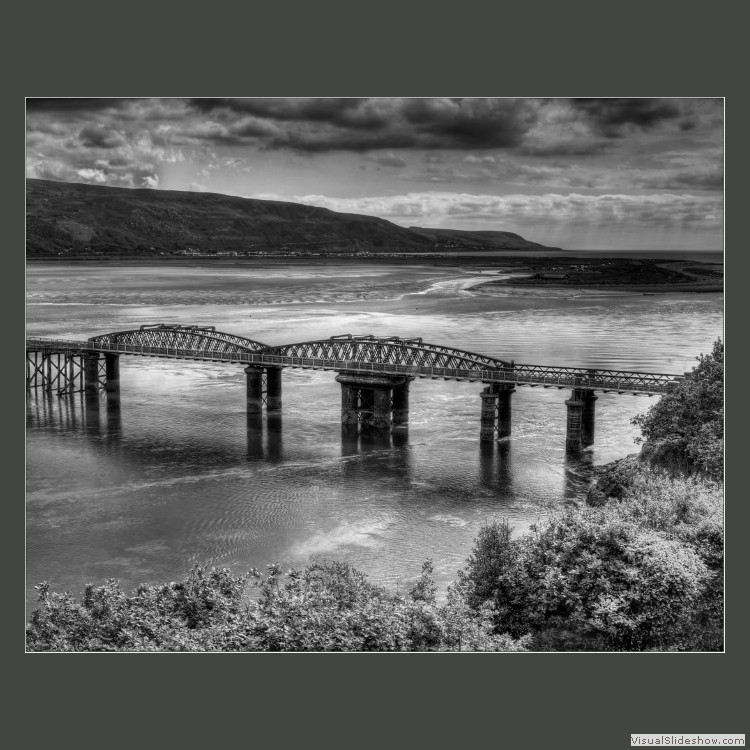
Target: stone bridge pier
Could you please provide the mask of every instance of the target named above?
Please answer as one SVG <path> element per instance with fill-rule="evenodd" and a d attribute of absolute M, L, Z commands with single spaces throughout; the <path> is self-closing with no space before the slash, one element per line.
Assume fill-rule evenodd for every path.
<path fill-rule="evenodd" d="M 482 402 L 480 436 L 481 442 L 492 442 L 496 439 L 505 438 L 511 436 L 511 420 L 512 416 L 511 397 L 515 390 L 514 383 L 493 383 L 484 388 L 480 395 Z"/>
<path fill-rule="evenodd" d="M 341 372 L 335 377 L 342 387 L 342 410 L 341 415 L 342 425 L 361 426 L 384 430 L 395 426 L 404 425 L 408 422 L 409 402 L 409 386 L 414 377 L 401 375 L 381 375 Z"/>
<path fill-rule="evenodd" d="M 264 404 L 268 413 L 280 412 L 282 407 L 282 367 L 267 367 L 249 366 L 245 368 L 246 378 L 247 414 L 262 414 Z"/>

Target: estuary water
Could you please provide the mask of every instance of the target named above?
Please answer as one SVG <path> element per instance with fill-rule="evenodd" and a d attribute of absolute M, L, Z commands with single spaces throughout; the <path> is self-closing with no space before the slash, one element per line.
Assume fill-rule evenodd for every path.
<path fill-rule="evenodd" d="M 496 518 L 507 518 L 518 534 L 557 507 L 581 502 L 593 467 L 637 451 L 631 418 L 656 402 L 645 396 L 597 394 L 595 444 L 578 458 L 565 458 L 565 390 L 519 387 L 513 396 L 512 438 L 490 447 L 479 443 L 480 384 L 418 379 L 411 384 L 410 423 L 387 439 L 343 439 L 340 424 L 340 388 L 331 372 L 284 369 L 282 417 L 249 424 L 245 412 L 245 378 L 242 366 L 122 356 L 120 404 L 38 393 L 27 396 L 27 612 L 36 607 L 34 584 L 47 579 L 54 590 L 80 593 L 84 585 L 117 577 L 128 592 L 139 583 L 179 580 L 194 563 L 231 567 L 237 574 L 278 561 L 284 568 L 305 566 L 313 557 L 349 561 L 376 582 L 404 589 L 419 575 L 422 561 L 432 559 L 440 593 L 464 564 L 480 526 Z M 476 287 L 506 274 L 502 269 L 476 266 L 329 261 L 266 261 L 230 266 L 116 266 L 33 264 L 27 268 L 27 335 L 80 338 L 157 323 L 210 325 L 269 344 L 292 343 L 348 333 L 411 337 L 525 363 L 684 373 L 723 333 L 723 294 L 664 293 L 651 296 L 631 292 Z"/>

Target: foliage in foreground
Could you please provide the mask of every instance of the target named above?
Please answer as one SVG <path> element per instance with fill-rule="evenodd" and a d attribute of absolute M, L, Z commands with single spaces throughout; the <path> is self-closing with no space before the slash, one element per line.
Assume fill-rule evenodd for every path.
<path fill-rule="evenodd" d="M 196 565 L 183 582 L 160 585 L 142 585 L 128 597 L 114 579 L 99 587 L 88 585 L 80 602 L 69 594 L 50 593 L 48 583 L 38 585 L 41 607 L 34 612 L 27 628 L 27 651 L 525 651 L 528 638 L 515 639 L 494 632 L 491 605 L 474 609 L 467 604 L 465 587 L 459 583 L 450 586 L 445 604 L 436 603 L 431 563 L 425 563 L 421 577 L 407 595 L 392 593 L 369 582 L 365 575 L 345 563 L 323 561 L 283 575 L 279 567 L 271 564 L 265 577 L 253 570 L 248 576 L 234 577 L 227 568 L 207 570 Z M 259 591 L 257 601 L 246 601 L 247 581 L 252 580 Z"/>
<path fill-rule="evenodd" d="M 643 456 L 653 463 L 687 473 L 700 472 L 718 480 L 723 476 L 724 426 L 724 345 L 720 339 L 715 342 L 711 354 L 698 356 L 698 364 L 673 391 L 663 396 L 651 409 L 633 419 L 633 423 L 640 428 L 645 442 Z"/>
<path fill-rule="evenodd" d="M 476 608 L 493 602 L 495 629 L 514 635 L 531 633 L 533 650 L 721 650 L 723 622 L 723 555 L 722 486 L 695 478 L 672 478 L 643 467 L 618 498 L 611 498 L 598 507 L 566 510 L 535 527 L 526 535 L 513 540 L 507 523 L 497 522 L 482 528 L 461 579 L 467 588 L 468 602 Z"/>

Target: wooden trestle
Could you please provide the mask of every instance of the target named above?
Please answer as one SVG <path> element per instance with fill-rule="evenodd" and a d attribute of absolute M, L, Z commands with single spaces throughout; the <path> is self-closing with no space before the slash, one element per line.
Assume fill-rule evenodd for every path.
<path fill-rule="evenodd" d="M 119 394 L 119 355 L 108 353 L 101 355 L 97 352 L 85 352 L 38 350 L 26 350 L 26 390 L 41 390 L 62 396 L 77 393 L 97 393 L 104 389 L 112 396 Z"/>

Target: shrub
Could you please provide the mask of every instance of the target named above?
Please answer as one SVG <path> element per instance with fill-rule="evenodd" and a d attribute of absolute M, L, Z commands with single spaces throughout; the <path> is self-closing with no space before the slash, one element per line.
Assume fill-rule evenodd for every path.
<path fill-rule="evenodd" d="M 469 606 L 460 586 L 450 591 L 446 605 L 437 605 L 431 564 L 426 561 L 419 579 L 407 595 L 394 594 L 369 582 L 365 575 L 343 562 L 315 562 L 300 571 L 293 570 L 284 575 L 278 565 L 269 565 L 266 577 L 254 570 L 248 576 L 235 577 L 226 569 L 208 571 L 196 565 L 183 582 L 157 586 L 141 585 L 132 596 L 126 596 L 114 579 L 99 587 L 87 586 L 80 603 L 69 594 L 53 594 L 46 583 L 38 585 L 41 607 L 34 612 L 27 628 L 27 649 L 31 651 L 393 651 L 470 650 L 524 651 L 528 640 L 495 634 L 488 607 L 478 612 Z M 258 594 L 257 601 L 246 601 L 245 592 L 248 579 L 252 579 Z"/>
<path fill-rule="evenodd" d="M 50 593 L 48 583 L 38 585 L 40 608 L 33 612 L 26 634 L 27 650 L 34 651 L 192 651 L 217 650 L 221 646 L 233 650 L 249 645 L 252 639 L 243 622 L 242 593 L 245 587 L 245 577 L 233 577 L 227 569 L 207 571 L 195 566 L 183 582 L 158 585 L 141 585 L 130 598 L 124 594 L 116 580 L 109 580 L 102 586 L 87 585 L 80 603 L 68 593 Z"/>
<path fill-rule="evenodd" d="M 723 646 L 723 577 L 724 565 L 723 484 L 696 477 L 669 477 L 660 472 L 642 467 L 632 478 L 620 501 L 608 503 L 608 513 L 621 519 L 636 523 L 642 528 L 654 531 L 668 539 L 677 541 L 692 550 L 704 564 L 708 574 L 701 596 L 695 603 L 691 618 L 685 619 L 682 647 L 694 650 L 721 650 Z"/>
<path fill-rule="evenodd" d="M 531 632 L 533 648 L 540 650 L 617 650 L 720 649 L 721 619 L 716 594 L 720 563 L 721 538 L 712 503 L 683 504 L 675 495 L 662 504 L 656 491 L 640 505 L 611 502 L 600 508 L 568 509 L 514 540 L 506 523 L 493 523 L 482 530 L 460 579 L 468 588 L 467 600 L 476 608 L 489 601 L 492 605 L 495 629 L 515 637 Z M 713 635 L 705 636 L 707 626 Z"/>
<path fill-rule="evenodd" d="M 594 469 L 596 473 L 596 481 L 589 489 L 586 499 L 586 504 L 593 507 L 599 507 L 605 504 L 609 498 L 622 498 L 626 493 L 639 469 L 637 458 L 633 455 L 628 457 L 615 461 L 603 467 L 598 467 Z"/>

